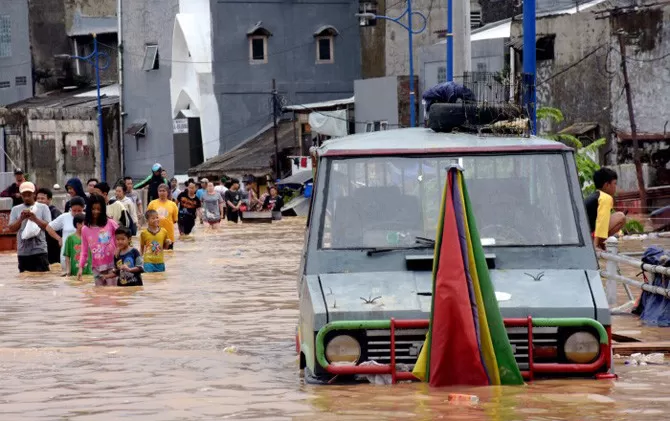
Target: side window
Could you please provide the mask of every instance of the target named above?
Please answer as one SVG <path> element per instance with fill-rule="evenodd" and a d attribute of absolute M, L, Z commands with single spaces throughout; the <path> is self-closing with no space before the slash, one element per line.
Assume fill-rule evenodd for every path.
<path fill-rule="evenodd" d="M 250 62 L 254 64 L 263 64 L 268 62 L 267 55 L 267 37 L 263 36 L 255 36 L 249 38 Z"/>
<path fill-rule="evenodd" d="M 268 43 L 269 39 L 273 34 L 261 24 L 263 23 L 259 21 L 247 32 L 247 36 L 249 44 L 249 58 L 250 64 L 266 64 L 268 61 Z"/>
<path fill-rule="evenodd" d="M 143 70 L 146 71 L 156 70 L 159 69 L 159 63 L 158 44 L 146 44 L 145 48 L 145 52 L 143 64 Z"/>
<path fill-rule="evenodd" d="M 335 37 L 340 33 L 332 26 L 326 25 L 317 29 L 314 35 L 316 43 L 316 64 L 329 64 L 334 63 L 334 43 Z"/>
<path fill-rule="evenodd" d="M 11 57 L 12 53 L 11 48 L 11 19 L 9 15 L 0 15 L 0 57 Z"/>

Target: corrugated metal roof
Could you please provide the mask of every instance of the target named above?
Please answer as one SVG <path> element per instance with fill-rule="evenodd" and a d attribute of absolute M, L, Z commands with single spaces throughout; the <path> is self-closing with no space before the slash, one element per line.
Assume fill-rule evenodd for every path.
<path fill-rule="evenodd" d="M 270 127 L 244 143 L 235 149 L 214 157 L 199 165 L 188 170 L 189 175 L 201 176 L 210 175 L 265 174 L 271 172 L 270 161 L 274 153 L 274 142 L 273 131 Z M 296 147 L 294 128 L 292 121 L 283 121 L 278 124 L 278 140 L 279 150 Z"/>
<path fill-rule="evenodd" d="M 313 103 L 290 105 L 283 108 L 286 111 L 308 111 L 329 108 L 353 104 L 355 103 L 355 97 L 352 97 L 344 99 L 327 101 Z"/>
<path fill-rule="evenodd" d="M 490 149 L 519 147 L 531 149 L 535 148 L 540 149 L 548 147 L 555 147 L 559 149 L 568 148 L 560 143 L 555 141 L 538 137 L 527 137 L 479 136 L 474 134 L 462 133 L 438 133 L 426 128 L 410 128 L 364 133 L 333 139 L 326 141 L 319 151 L 323 154 L 330 152 L 337 154 L 338 151 L 399 150 L 420 150 L 430 154 L 432 149 L 438 151 L 449 149 L 471 149 L 483 152 Z"/>
<path fill-rule="evenodd" d="M 598 128 L 598 123 L 590 122 L 582 122 L 580 123 L 576 123 L 564 129 L 559 132 L 561 134 L 568 134 L 576 136 L 580 136 L 585 134 Z"/>
<path fill-rule="evenodd" d="M 126 128 L 125 134 L 131 135 L 136 137 L 141 136 L 145 136 L 146 134 L 146 129 L 147 121 L 145 120 L 140 120 L 142 121 L 137 121 L 128 126 L 127 130 Z"/>
<path fill-rule="evenodd" d="M 598 5 L 609 0 L 538 0 L 536 7 L 536 18 L 558 15 L 573 14 L 581 12 Z"/>
<path fill-rule="evenodd" d="M 297 173 L 283 179 L 277 184 L 282 185 L 287 185 L 292 184 L 301 185 L 313 179 L 313 174 L 311 170 L 305 170 L 297 172 Z"/>
<path fill-rule="evenodd" d="M 67 91 L 54 91 L 38 96 L 26 99 L 6 106 L 8 109 L 31 108 L 63 108 L 72 107 L 97 108 L 97 99 L 95 95 L 91 96 L 82 96 L 81 94 L 87 93 L 91 91 L 89 87 Z M 101 105 L 104 107 L 119 103 L 119 96 L 105 96 L 101 98 Z"/>

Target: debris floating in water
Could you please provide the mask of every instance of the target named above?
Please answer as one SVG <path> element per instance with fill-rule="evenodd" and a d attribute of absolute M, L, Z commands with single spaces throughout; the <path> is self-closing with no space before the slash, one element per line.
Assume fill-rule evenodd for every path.
<path fill-rule="evenodd" d="M 233 346 L 229 346 L 223 349 L 223 351 L 227 353 L 237 353 L 238 350 L 237 347 Z"/>
<path fill-rule="evenodd" d="M 636 365 L 645 366 L 648 364 L 664 364 L 664 355 L 661 353 L 644 354 L 640 353 L 636 353 L 631 355 L 625 362 L 626 365 L 638 366 Z"/>
<path fill-rule="evenodd" d="M 479 403 L 479 399 L 477 395 L 460 394 L 452 393 L 448 395 L 448 401 L 451 402 L 466 402 L 475 404 Z"/>

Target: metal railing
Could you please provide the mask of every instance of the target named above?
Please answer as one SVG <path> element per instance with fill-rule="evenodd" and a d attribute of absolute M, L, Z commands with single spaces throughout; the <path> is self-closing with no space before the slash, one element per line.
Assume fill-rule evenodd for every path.
<path fill-rule="evenodd" d="M 670 267 L 647 264 L 627 254 L 618 252 L 618 240 L 614 237 L 610 237 L 606 242 L 606 251 L 597 251 L 598 257 L 606 261 L 606 265 L 605 270 L 600 272 L 602 278 L 606 280 L 606 293 L 607 299 L 613 313 L 619 312 L 634 305 L 636 299 L 630 288 L 632 286 L 648 292 L 670 298 L 670 289 L 663 288 L 623 276 L 618 265 L 623 264 L 629 267 L 637 268 L 641 271 L 654 274 L 660 274 L 664 276 L 670 276 Z M 617 307 L 617 284 L 622 283 L 629 301 L 622 305 Z M 638 252 L 633 255 L 639 256 Z"/>
<path fill-rule="evenodd" d="M 411 371 L 399 371 L 396 362 L 396 329 L 402 329 L 429 328 L 429 319 L 409 320 L 396 320 L 392 318 L 388 320 L 348 321 L 334 321 L 327 324 L 320 329 L 315 338 L 315 355 L 318 364 L 329 373 L 336 376 L 343 375 L 391 375 L 391 382 L 418 380 Z M 533 380 L 536 374 L 596 373 L 605 365 L 611 369 L 610 328 L 606 328 L 598 321 L 587 318 L 528 318 L 512 318 L 503 320 L 506 327 L 527 327 L 528 343 L 528 370 L 520 370 L 524 379 Z M 593 362 L 582 364 L 578 363 L 534 362 L 533 352 L 533 329 L 539 327 L 588 327 L 593 329 L 597 332 L 600 350 L 597 358 Z M 390 343 L 390 364 L 379 364 L 371 366 L 357 365 L 343 365 L 331 364 L 326 357 L 326 336 L 333 331 L 342 331 L 349 332 L 359 330 L 374 330 L 376 329 L 389 329 Z M 596 378 L 609 379 L 613 378 L 614 374 L 609 372 L 596 374 Z"/>

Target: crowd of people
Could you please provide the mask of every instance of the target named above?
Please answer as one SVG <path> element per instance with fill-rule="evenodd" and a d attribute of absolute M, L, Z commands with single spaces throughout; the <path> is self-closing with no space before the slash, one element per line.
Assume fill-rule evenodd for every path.
<path fill-rule="evenodd" d="M 142 272 L 165 272 L 164 251 L 174 249 L 176 223 L 181 238 L 190 236 L 198 221 L 215 231 L 224 219 L 237 224 L 245 211 L 271 211 L 274 219 L 280 219 L 283 201 L 275 186 L 259 198 L 255 179 L 245 179 L 244 191 L 236 179 L 212 182 L 207 179 L 186 181 L 182 191 L 175 177 L 168 181 L 166 171 L 158 164 L 154 164 L 150 176 L 136 184 L 131 177 L 126 177 L 114 187 L 93 177 L 86 182 L 86 191 L 80 178 L 70 178 L 64 186 L 68 196 L 63 212 L 52 204 L 53 194 L 49 188 L 38 188 L 26 178 L 22 170 L 15 169 L 15 181 L 0 196 L 12 198 L 13 205 L 6 231 L 17 232 L 18 267 L 20 272 L 49 272 L 51 264 L 60 263 L 64 276 L 72 276 L 82 280 L 82 275 L 93 275 L 96 286 L 142 286 Z M 138 189 L 146 188 L 148 200 L 145 211 Z M 139 238 L 139 250 L 133 247 L 132 240 L 137 234 Z"/>

